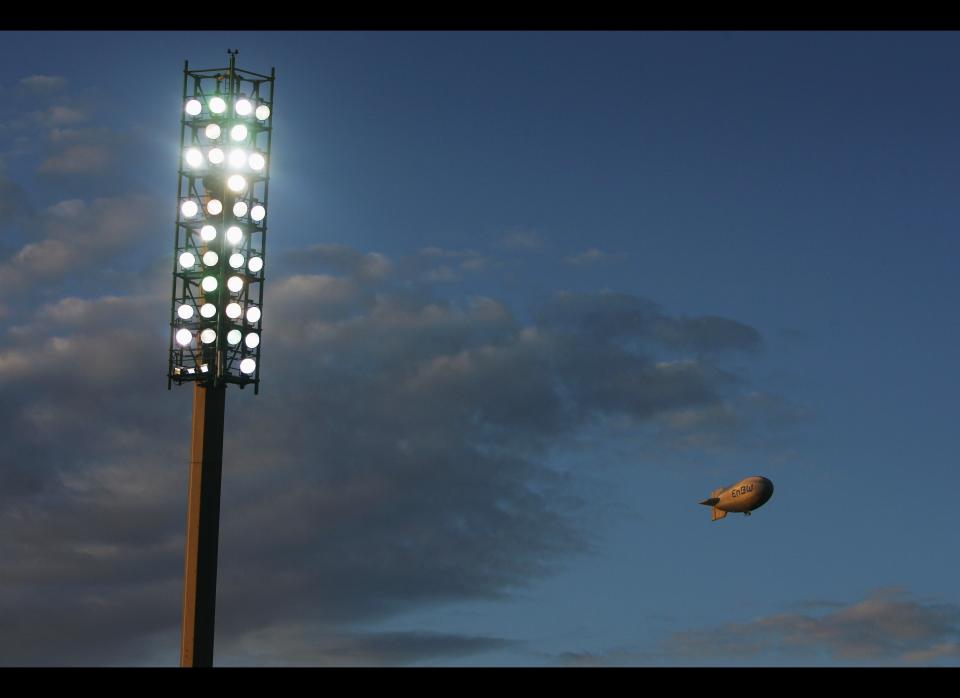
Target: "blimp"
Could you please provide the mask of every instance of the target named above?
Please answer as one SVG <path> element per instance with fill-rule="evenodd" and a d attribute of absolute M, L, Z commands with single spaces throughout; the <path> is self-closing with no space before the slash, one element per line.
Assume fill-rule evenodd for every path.
<path fill-rule="evenodd" d="M 699 503 L 712 507 L 712 521 L 724 518 L 729 512 L 742 513 L 749 517 L 751 512 L 764 504 L 771 498 L 774 488 L 773 483 L 767 478 L 760 476 L 750 476 L 732 485 L 718 488 L 711 492 L 709 498 Z"/>

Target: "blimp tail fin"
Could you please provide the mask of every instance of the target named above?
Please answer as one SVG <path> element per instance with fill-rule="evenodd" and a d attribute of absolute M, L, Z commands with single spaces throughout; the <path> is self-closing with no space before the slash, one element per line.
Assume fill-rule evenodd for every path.
<path fill-rule="evenodd" d="M 728 513 L 715 507 L 712 510 L 712 521 L 724 518 Z"/>

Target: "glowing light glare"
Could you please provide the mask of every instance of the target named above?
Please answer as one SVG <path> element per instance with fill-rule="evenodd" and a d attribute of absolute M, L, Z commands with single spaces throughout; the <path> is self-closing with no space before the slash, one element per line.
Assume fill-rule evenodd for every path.
<path fill-rule="evenodd" d="M 199 115 L 202 109 L 202 106 L 199 100 L 195 99 L 191 99 L 186 102 L 185 111 L 188 115 L 193 116 Z"/>
<path fill-rule="evenodd" d="M 248 348 L 253 349 L 257 347 L 260 342 L 260 338 L 258 334 L 254 333 L 248 333 L 245 338 L 245 343 Z"/>
<path fill-rule="evenodd" d="M 191 218 L 195 216 L 198 212 L 199 208 L 196 202 L 192 200 L 187 200 L 182 203 L 181 207 L 181 211 L 182 215 L 186 218 Z"/>
<path fill-rule="evenodd" d="M 226 234 L 226 238 L 228 243 L 232 245 L 238 245 L 242 240 L 242 230 L 237 226 L 232 226 L 227 229 Z"/>
<path fill-rule="evenodd" d="M 231 128 L 230 134 L 232 141 L 242 141 L 246 139 L 248 134 L 248 131 L 245 125 L 241 124 L 237 124 Z"/>
<path fill-rule="evenodd" d="M 238 253 L 234 253 L 229 257 L 228 262 L 230 266 L 235 269 L 241 268 L 244 264 L 244 259 L 243 255 Z"/>
<path fill-rule="evenodd" d="M 251 168 L 255 171 L 259 171 L 263 169 L 265 165 L 265 159 L 263 155 L 259 153 L 254 153 L 250 155 L 248 162 Z"/>
<path fill-rule="evenodd" d="M 236 218 L 240 218 L 246 215 L 248 210 L 248 207 L 245 201 L 237 201 L 233 207 L 233 213 Z"/>
<path fill-rule="evenodd" d="M 260 320 L 261 316 L 261 310 L 257 307 L 251 307 L 247 309 L 246 315 L 247 321 L 254 324 Z"/>
<path fill-rule="evenodd" d="M 245 151 L 241 149 L 233 149 L 230 153 L 228 159 L 229 164 L 232 168 L 237 169 L 241 168 L 247 163 L 247 155 Z"/>
<path fill-rule="evenodd" d="M 256 363 L 253 359 L 247 358 L 240 361 L 240 368 L 241 372 L 249 375 L 254 373 L 256 369 Z"/>
<path fill-rule="evenodd" d="M 258 257 L 252 257 L 248 263 L 248 267 L 251 272 L 256 273 L 260 271 L 263 267 L 263 262 L 262 258 Z"/>
<path fill-rule="evenodd" d="M 243 116 L 247 116 L 253 111 L 253 107 L 250 101 L 246 99 L 241 99 L 236 102 L 235 107 L 235 111 L 238 115 Z"/>
<path fill-rule="evenodd" d="M 208 158 L 212 164 L 217 165 L 222 164 L 225 158 L 223 150 L 221 148 L 215 147 L 210 150 L 208 154 Z"/>
<path fill-rule="evenodd" d="M 266 214 L 265 209 L 262 205 L 258 204 L 253 206 L 250 213 L 252 219 L 256 222 L 262 221 Z"/>
<path fill-rule="evenodd" d="M 255 115 L 258 120 L 263 121 L 269 118 L 271 112 L 269 107 L 265 105 L 259 105 L 255 111 Z"/>
<path fill-rule="evenodd" d="M 209 100 L 209 107 L 211 111 L 216 114 L 222 114 L 226 109 L 226 103 L 220 96 L 216 96 Z"/>
<path fill-rule="evenodd" d="M 239 318 L 242 314 L 242 307 L 237 302 L 233 302 L 226 305 L 225 312 L 228 318 L 235 320 Z M 230 343 L 234 344 L 237 342 L 232 342 Z M 229 340 L 229 334 L 228 336 L 228 342 Z"/>
<path fill-rule="evenodd" d="M 210 250 L 205 252 L 202 258 L 205 265 L 211 267 L 217 265 L 219 258 L 216 252 Z"/>
<path fill-rule="evenodd" d="M 237 345 L 241 340 L 242 334 L 239 330 L 233 329 L 228 332 L 227 337 L 227 342 L 231 345 Z"/>
<path fill-rule="evenodd" d="M 217 199 L 211 199 L 207 204 L 207 210 L 208 214 L 213 215 L 219 215 L 222 211 L 223 207 L 221 202 Z"/>
<path fill-rule="evenodd" d="M 193 340 L 193 335 L 191 331 L 185 328 L 177 331 L 176 336 L 176 342 L 182 346 L 186 346 L 190 344 Z"/>
<path fill-rule="evenodd" d="M 200 167 L 203 163 L 203 156 L 200 150 L 196 148 L 189 148 L 185 153 L 185 159 L 188 165 L 194 168 Z"/>
<path fill-rule="evenodd" d="M 188 252 L 183 252 L 179 257 L 179 262 L 182 268 L 186 269 L 190 269 L 194 266 L 196 262 L 196 258 L 192 253 Z"/>
<path fill-rule="evenodd" d="M 212 276 L 207 276 L 202 279 L 201 285 L 202 289 L 206 292 L 212 292 L 216 290 L 218 283 L 216 277 Z"/>
<path fill-rule="evenodd" d="M 205 344 L 209 344 L 213 343 L 216 339 L 216 331 L 212 329 L 208 328 L 203 330 L 200 335 L 201 341 Z"/>
<path fill-rule="evenodd" d="M 230 291 L 234 293 L 239 293 L 243 288 L 243 281 L 242 277 L 236 276 L 231 276 L 227 282 L 227 286 Z"/>
<path fill-rule="evenodd" d="M 213 140 L 220 138 L 221 133 L 221 129 L 219 125 L 212 123 L 207 125 L 205 129 L 205 134 L 208 139 Z"/>
<path fill-rule="evenodd" d="M 194 310 L 193 306 L 185 304 L 181 304 L 177 309 L 177 315 L 183 320 L 188 320 L 192 318 L 194 314 Z"/>
<path fill-rule="evenodd" d="M 215 227 L 211 225 L 207 224 L 202 227 L 200 233 L 201 237 L 203 241 L 209 242 L 215 239 L 217 232 Z"/>
<path fill-rule="evenodd" d="M 205 318 L 213 318 L 216 314 L 216 306 L 211 303 L 204 303 L 200 308 L 200 315 Z"/>
<path fill-rule="evenodd" d="M 239 193 L 246 189 L 247 183 L 244 177 L 240 175 L 232 175 L 228 180 L 227 185 L 231 191 Z"/>

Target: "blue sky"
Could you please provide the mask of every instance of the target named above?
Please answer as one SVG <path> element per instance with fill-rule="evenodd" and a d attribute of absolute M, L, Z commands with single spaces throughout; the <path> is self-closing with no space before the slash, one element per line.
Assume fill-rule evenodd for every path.
<path fill-rule="evenodd" d="M 163 389 L 183 60 L 198 68 L 226 65 L 226 48 L 239 48 L 238 66 L 261 73 L 277 67 L 261 396 L 233 391 L 228 398 L 216 657 L 220 664 L 957 664 L 960 659 L 960 604 L 951 493 L 959 486 L 951 426 L 958 385 L 955 269 L 960 100 L 951 86 L 960 50 L 956 33 L 623 32 L 239 32 L 4 33 L 0 53 L 9 66 L 0 109 L 0 382 L 3 392 L 3 510 L 14 534 L 3 544 L 14 573 L 0 585 L 0 607 L 48 610 L 50 637 L 0 638 L 10 664 L 176 664 L 190 390 Z M 699 502 L 714 488 L 755 473 L 773 479 L 776 494 L 756 515 L 713 522 Z"/>

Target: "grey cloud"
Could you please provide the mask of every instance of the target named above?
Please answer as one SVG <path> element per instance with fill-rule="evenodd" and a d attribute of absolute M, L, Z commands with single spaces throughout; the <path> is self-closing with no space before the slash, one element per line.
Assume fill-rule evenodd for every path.
<path fill-rule="evenodd" d="M 505 249 L 515 251 L 538 251 L 544 247 L 544 242 L 541 236 L 535 232 L 526 230 L 517 230 L 504 235 L 498 244 Z"/>
<path fill-rule="evenodd" d="M 66 175 L 100 173 L 105 171 L 110 159 L 110 151 L 105 146 L 88 144 L 76 144 L 68 146 L 60 152 L 48 158 L 39 166 L 38 171 L 43 174 L 53 174 Z"/>
<path fill-rule="evenodd" d="M 567 257 L 564 261 L 568 264 L 578 266 L 603 262 L 607 261 L 618 260 L 622 256 L 607 253 L 597 248 L 591 248 L 579 254 Z"/>
<path fill-rule="evenodd" d="M 51 76 L 36 74 L 21 79 L 19 84 L 33 92 L 43 94 L 47 94 L 61 90 L 66 85 L 66 79 L 61 76 Z"/>

